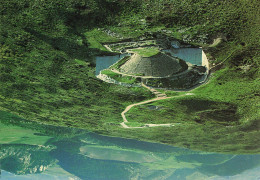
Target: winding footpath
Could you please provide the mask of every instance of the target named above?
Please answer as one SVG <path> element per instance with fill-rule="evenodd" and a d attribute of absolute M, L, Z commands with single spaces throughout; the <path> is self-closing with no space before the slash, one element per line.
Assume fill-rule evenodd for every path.
<path fill-rule="evenodd" d="M 173 124 L 145 124 L 144 126 L 140 127 L 131 127 L 125 124 L 129 122 L 128 121 L 125 115 L 132 107 L 140 105 L 145 104 L 156 101 L 178 97 L 189 95 L 193 95 L 192 93 L 188 93 L 183 95 L 171 97 L 167 97 L 167 95 L 158 91 L 153 88 L 149 87 L 142 83 L 142 86 L 146 88 L 154 94 L 156 95 L 156 98 L 152 99 L 137 103 L 127 106 L 125 110 L 121 113 L 122 119 L 123 117 L 123 122 L 119 124 L 124 128 L 139 128 L 156 127 L 170 127 L 175 125 Z"/>
<path fill-rule="evenodd" d="M 131 127 L 127 125 L 128 121 L 126 117 L 126 113 L 132 108 L 135 106 L 136 106 L 153 102 L 161 100 L 173 98 L 190 95 L 195 95 L 192 93 L 187 93 L 182 95 L 171 97 L 167 97 L 167 95 L 156 90 L 156 89 L 149 87 L 142 83 L 142 86 L 146 88 L 154 94 L 156 95 L 156 98 L 152 99 L 137 103 L 132 104 L 126 107 L 124 111 L 121 113 L 122 119 L 123 117 L 123 122 L 119 124 L 124 128 L 138 128 L 157 127 L 170 127 L 175 125 L 170 123 L 168 124 L 145 124 L 144 126 L 140 127 Z M 216 38 L 218 39 L 214 39 L 214 42 L 208 47 L 212 47 L 216 46 L 222 42 L 222 38 Z M 118 71 L 119 70 L 114 69 L 110 69 L 112 72 L 126 76 L 130 76 L 129 75 Z M 144 77 L 149 79 L 150 78 L 154 78 L 156 77 L 148 76 L 144 76 L 130 75 L 131 76 L 135 78 L 144 78 Z M 178 74 L 172 76 L 178 76 L 189 72 L 191 68 L 190 67 L 186 70 Z M 206 77 L 202 84 L 201 82 L 196 88 L 199 86 L 208 82 Z M 112 52 L 112 49 L 107 45 L 104 46 L 108 49 L 108 50 Z M 192 89 L 194 89 L 193 87 Z"/>

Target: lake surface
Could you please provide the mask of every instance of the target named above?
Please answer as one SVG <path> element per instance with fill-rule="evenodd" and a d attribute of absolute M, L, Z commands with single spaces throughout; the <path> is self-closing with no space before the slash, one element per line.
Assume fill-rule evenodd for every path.
<path fill-rule="evenodd" d="M 178 57 L 179 58 L 185 60 L 185 61 L 195 65 L 201 66 L 202 64 L 202 48 L 176 48 L 178 49 L 165 50 L 166 52 L 170 52 L 172 56 Z"/>
<path fill-rule="evenodd" d="M 108 137 L 73 128 L 67 128 L 43 125 L 32 122 L 26 121 L 18 117 L 2 111 L 0 111 L 0 165 L 1 172 L 0 179 L 30 179 L 34 180 L 39 179 L 58 179 L 62 180 L 71 179 L 108 180 L 126 180 L 131 179 L 136 180 L 140 179 L 155 180 L 199 180 L 203 179 L 220 180 L 226 179 L 231 180 L 239 179 L 254 180 L 260 178 L 260 155 L 246 155 L 224 154 L 197 151 L 160 144 L 120 138 Z"/>
<path fill-rule="evenodd" d="M 103 69 L 107 69 L 107 68 L 115 63 L 120 59 L 126 56 L 127 55 L 129 54 L 120 54 L 122 55 L 108 56 L 100 56 L 96 57 L 96 75 L 98 75 Z"/>

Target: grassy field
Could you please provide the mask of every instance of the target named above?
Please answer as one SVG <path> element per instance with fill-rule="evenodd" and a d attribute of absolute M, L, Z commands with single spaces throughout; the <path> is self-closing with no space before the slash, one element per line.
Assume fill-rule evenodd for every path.
<path fill-rule="evenodd" d="M 131 51 L 138 54 L 143 57 L 150 57 L 155 55 L 159 53 L 160 52 L 158 48 L 154 47 L 146 47 L 148 48 L 144 48 L 132 49 Z"/>
<path fill-rule="evenodd" d="M 98 50 L 103 53 L 102 51 L 108 52 L 108 50 L 102 45 L 103 43 L 116 42 L 121 39 L 114 37 L 113 37 L 104 32 L 100 29 L 93 29 L 93 30 L 85 32 L 84 35 L 86 38 L 89 45 L 89 48 Z"/>
<path fill-rule="evenodd" d="M 46 143 L 51 137 L 45 136 L 40 136 L 34 134 L 38 132 L 33 130 L 27 129 L 25 129 L 21 127 L 17 126 L 3 125 L 5 124 L 0 123 L 0 133 L 1 135 L 0 140 L 0 144 L 24 144 L 22 143 L 33 145 L 42 145 Z"/>
<path fill-rule="evenodd" d="M 259 85 L 259 80 L 255 80 L 248 83 L 249 79 L 241 77 L 240 73 L 230 69 L 224 69 L 213 74 L 208 84 L 191 91 L 191 93 L 196 94 L 192 96 L 177 97 L 167 100 L 155 102 L 148 105 L 144 105 L 131 109 L 130 113 L 139 117 L 138 120 L 150 122 L 149 121 L 147 116 L 151 116 L 153 120 L 158 123 L 167 121 L 167 119 L 176 121 L 181 120 L 185 117 L 181 116 L 183 115 L 188 117 L 184 119 L 197 118 L 200 119 L 204 122 L 203 118 L 208 118 L 206 114 L 210 115 L 215 118 L 220 120 L 228 124 L 234 122 L 232 119 L 237 119 L 237 123 L 241 122 L 245 122 L 248 117 L 252 119 L 259 119 L 258 105 L 259 99 L 258 93 Z M 147 106 L 158 106 L 162 106 L 161 110 L 153 110 L 151 112 Z M 172 92 L 174 96 L 179 92 Z M 143 113 L 143 118 L 138 116 Z M 198 115 L 201 113 L 204 115 Z M 224 118 L 221 118 L 222 114 Z M 224 114 L 220 113 L 223 111 Z M 188 116 L 190 113 L 191 117 Z"/>

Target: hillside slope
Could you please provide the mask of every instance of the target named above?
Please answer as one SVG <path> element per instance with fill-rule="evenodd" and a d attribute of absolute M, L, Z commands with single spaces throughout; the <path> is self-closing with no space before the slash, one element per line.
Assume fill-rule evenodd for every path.
<path fill-rule="evenodd" d="M 109 135 L 136 138 L 152 141 L 161 142 L 198 149 L 220 151 L 257 152 L 259 148 L 256 137 L 259 137 L 259 121 L 260 117 L 259 108 L 259 31 L 259 4 L 256 0 L 221 1 L 213 0 L 193 1 L 189 0 L 181 1 L 169 1 L 153 0 L 143 1 L 79 0 L 55 1 L 5 0 L 0 5 L 0 106 L 2 110 L 9 111 L 27 119 L 49 124 L 78 127 Z M 115 42 L 131 38 L 137 40 L 144 37 L 153 36 L 163 34 L 194 44 L 202 46 L 206 49 L 212 65 L 224 62 L 218 69 L 222 69 L 213 74 L 211 83 L 194 91 L 201 97 L 196 97 L 192 101 L 202 98 L 215 102 L 231 103 L 237 108 L 232 112 L 239 118 L 235 124 L 229 123 L 222 125 L 215 121 L 217 127 L 210 123 L 203 126 L 194 120 L 191 124 L 175 129 L 167 129 L 155 128 L 151 130 L 124 130 L 119 128 L 120 113 L 126 105 L 146 99 L 153 95 L 143 89 L 121 87 L 104 83 L 97 79 L 94 74 L 94 61 L 95 55 L 110 54 L 101 44 L 107 42 Z M 221 37 L 224 41 L 216 46 L 207 48 L 217 37 Z M 224 130 L 226 125 L 237 127 L 232 131 Z M 209 128 L 220 127 L 212 131 L 212 136 L 206 133 Z M 194 114 L 197 118 L 206 116 L 204 111 L 203 115 Z M 225 141 L 226 136 L 235 141 Z M 215 138 L 220 139 L 218 143 L 213 142 Z M 196 140 L 189 139 L 192 135 Z M 202 141 L 208 146 L 201 145 Z M 221 144 L 222 148 L 215 148 Z M 197 132 L 196 127 L 202 130 Z M 174 139 L 173 135 L 179 137 Z"/>

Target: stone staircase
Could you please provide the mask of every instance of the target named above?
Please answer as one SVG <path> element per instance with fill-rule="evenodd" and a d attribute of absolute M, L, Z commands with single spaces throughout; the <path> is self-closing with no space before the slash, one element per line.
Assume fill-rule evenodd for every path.
<path fill-rule="evenodd" d="M 164 93 L 162 93 L 153 88 L 150 87 L 146 85 L 142 82 L 142 84 L 141 85 L 150 91 L 154 94 L 155 94 L 156 97 L 161 97 L 159 98 L 163 97 L 167 97 L 168 96 Z"/>

